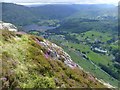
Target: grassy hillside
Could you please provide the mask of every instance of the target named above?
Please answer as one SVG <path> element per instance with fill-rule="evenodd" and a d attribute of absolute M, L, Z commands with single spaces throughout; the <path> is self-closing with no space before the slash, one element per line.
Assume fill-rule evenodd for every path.
<path fill-rule="evenodd" d="M 11 88 L 9 89 L 18 88 L 61 88 L 80 87 L 86 87 L 93 88 L 91 87 L 98 88 L 103 88 L 107 87 L 105 86 L 97 80 L 96 80 L 94 76 L 87 73 L 77 67 L 73 68 L 71 68 L 65 65 L 61 57 L 60 60 L 55 59 L 52 57 L 47 56 L 46 58 L 45 53 L 48 49 L 49 48 L 46 48 L 37 42 L 36 39 L 40 42 L 43 42 L 44 44 L 44 39 L 37 36 L 34 36 L 16 32 L 11 32 L 6 30 L 2 30 L 2 34 L 0 42 L 0 46 L 2 47 L 0 51 L 2 52 L 2 57 L 1 55 L 2 63 L 2 71 L 0 74 L 0 80 L 2 81 L 3 87 L 4 88 Z M 62 54 L 63 51 L 59 50 L 59 54 L 60 52 Z M 55 50 L 56 48 L 54 47 L 50 47 L 53 48 Z"/>
<path fill-rule="evenodd" d="M 117 86 L 120 79 L 119 75 L 120 73 L 119 62 L 118 57 L 119 59 L 119 55 L 116 53 L 119 52 L 117 40 L 118 40 L 118 36 L 109 32 L 101 32 L 94 30 L 90 30 L 92 31 L 87 31 L 83 33 L 69 33 L 71 32 L 64 34 L 55 34 L 51 35 L 48 37 L 49 39 L 50 40 L 64 48 L 64 49 L 71 57 L 75 62 L 79 64 L 82 68 L 91 73 L 95 75 L 97 78 L 102 79 L 106 82 L 112 84 L 113 86 Z M 97 52 L 91 49 L 91 47 L 96 47 L 104 49 L 102 50 L 107 50 L 107 53 L 103 53 Z"/>
<path fill-rule="evenodd" d="M 115 33 L 113 32 L 118 32 L 118 30 L 117 19 L 111 19 L 111 18 L 110 16 L 108 20 L 103 19 L 103 20 L 96 19 L 82 18 L 74 18 L 66 19 L 61 23 L 60 27 L 56 28 L 58 29 L 52 30 L 50 31 L 53 32 L 67 32 L 70 33 L 68 32 L 76 33 L 80 33 L 92 30 L 100 31 L 109 32 Z"/>

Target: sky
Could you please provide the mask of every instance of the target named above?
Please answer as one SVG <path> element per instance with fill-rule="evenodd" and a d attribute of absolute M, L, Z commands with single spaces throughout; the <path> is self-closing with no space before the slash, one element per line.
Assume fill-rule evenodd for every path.
<path fill-rule="evenodd" d="M 64 4 L 70 4 L 68 3 L 73 4 L 112 4 L 117 5 L 119 1 L 120 0 L 2 0 L 2 2 L 7 2 L 20 4 L 24 5 L 35 4 L 52 4 L 50 3 L 54 4 L 53 3 L 59 4 L 63 3 Z"/>

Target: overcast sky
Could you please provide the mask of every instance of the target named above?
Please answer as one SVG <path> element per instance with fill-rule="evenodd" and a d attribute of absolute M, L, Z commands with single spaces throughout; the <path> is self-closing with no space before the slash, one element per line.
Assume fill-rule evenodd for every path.
<path fill-rule="evenodd" d="M 41 4 L 44 3 L 42 4 L 49 3 L 68 3 L 75 4 L 73 3 L 80 4 L 113 4 L 117 5 L 119 0 L 2 0 L 2 2 L 10 2 L 20 4 L 34 4 L 32 3 L 37 4 L 39 4 L 37 3 Z"/>

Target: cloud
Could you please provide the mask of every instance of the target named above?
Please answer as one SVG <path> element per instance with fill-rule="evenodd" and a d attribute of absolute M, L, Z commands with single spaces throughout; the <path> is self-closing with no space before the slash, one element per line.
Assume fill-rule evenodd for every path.
<path fill-rule="evenodd" d="M 117 4 L 119 0 L 2 0 L 5 2 L 19 3 L 72 3 L 85 4 L 104 4 L 102 3 L 107 4 Z"/>

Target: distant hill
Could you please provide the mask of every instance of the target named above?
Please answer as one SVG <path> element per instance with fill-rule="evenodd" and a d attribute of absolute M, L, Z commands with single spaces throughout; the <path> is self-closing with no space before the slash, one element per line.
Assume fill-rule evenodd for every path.
<path fill-rule="evenodd" d="M 33 12 L 39 17 L 40 15 L 42 19 L 62 19 L 71 15 L 76 12 L 78 11 L 72 7 L 74 6 L 68 5 L 43 5 L 45 6 L 31 7 L 32 12 Z"/>
<path fill-rule="evenodd" d="M 2 19 L 3 21 L 12 23 L 16 25 L 23 25 L 27 23 L 29 24 L 31 22 L 36 19 L 36 18 L 32 12 L 30 12 L 29 8 L 24 6 L 14 4 L 10 3 L 2 3 Z"/>
<path fill-rule="evenodd" d="M 115 8 L 114 10 L 115 6 L 113 5 L 97 4 L 96 5 L 80 4 L 70 4 L 66 5 L 62 4 L 53 4 L 40 6 L 38 5 L 33 7 L 29 7 L 15 4 L 11 3 L 1 3 L 0 4 L 2 4 L 2 8 L 3 12 L 2 15 L 3 21 L 9 22 L 14 24 L 17 25 L 23 25 L 39 22 L 40 20 L 49 19 L 55 19 L 64 20 L 64 19 L 69 17 L 70 18 L 78 17 L 79 18 L 81 17 L 90 18 L 94 16 L 98 16 L 102 14 L 103 15 L 108 15 L 112 16 L 114 15 L 115 17 Z"/>
<path fill-rule="evenodd" d="M 75 13 L 68 18 L 87 18 L 94 19 L 99 16 L 117 16 L 117 7 L 113 5 L 109 4 L 77 4 L 73 7 L 79 11 Z"/>
<path fill-rule="evenodd" d="M 105 32 L 109 32 L 114 33 L 118 32 L 118 28 L 117 21 L 119 20 L 112 18 L 114 17 L 107 17 L 106 20 L 102 20 L 90 19 L 76 18 L 70 18 L 66 20 L 62 23 L 61 22 L 61 26 L 57 28 L 52 30 L 48 30 L 47 32 L 51 32 L 51 33 L 53 32 L 57 34 L 61 33 L 63 32 L 64 34 L 64 32 L 69 33 L 69 32 L 76 33 L 81 33 L 92 30 L 100 31 Z"/>
<path fill-rule="evenodd" d="M 3 15 L 2 13 L 3 21 L 14 23 L 16 25 L 23 25 L 31 23 L 36 22 L 42 19 L 61 19 L 70 15 L 75 12 L 76 12 L 76 10 L 70 6 L 68 5 L 69 6 L 63 5 L 50 5 L 35 7 L 27 7 L 20 5 L 9 3 L 1 3 L 2 5 Z"/>

